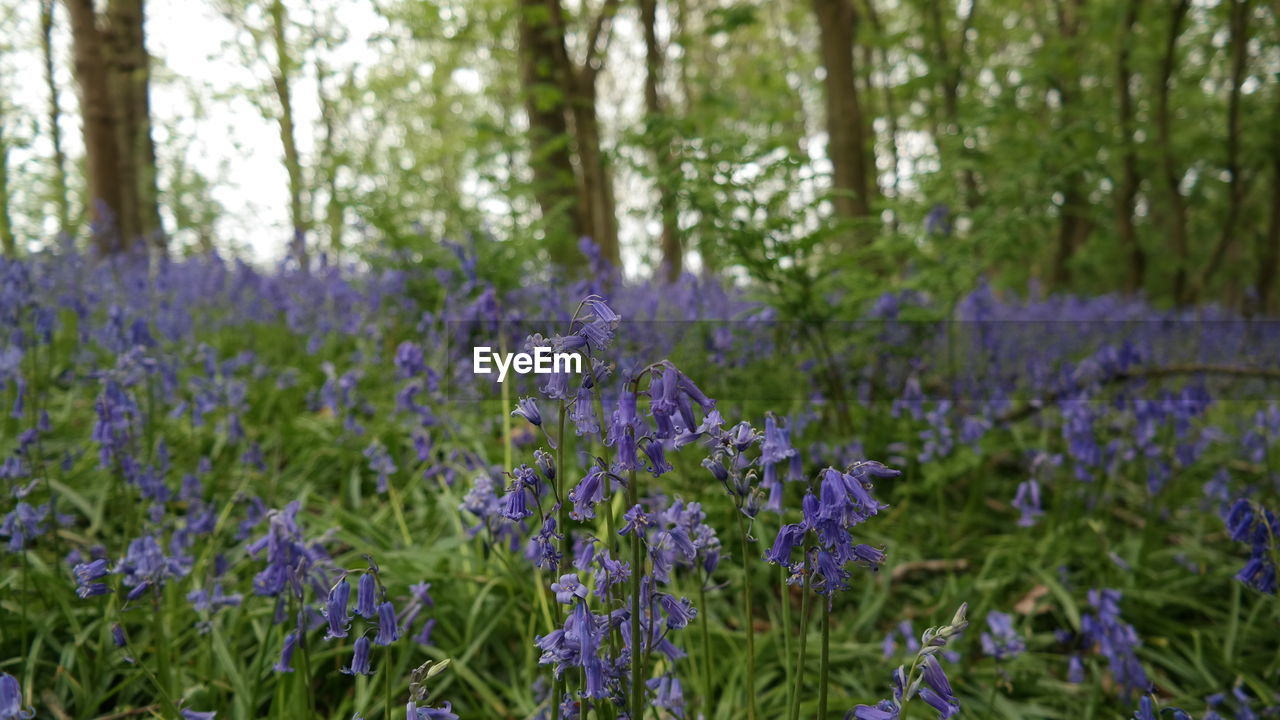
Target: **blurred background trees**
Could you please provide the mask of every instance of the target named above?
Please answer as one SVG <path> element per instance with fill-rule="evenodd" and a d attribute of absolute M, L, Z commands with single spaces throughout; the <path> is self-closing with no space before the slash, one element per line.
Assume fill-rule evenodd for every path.
<path fill-rule="evenodd" d="M 1217 302 L 1249 312 L 1280 310 L 1280 35 L 1276 4 L 1265 0 L 464 0 L 194 0 L 157 21 L 139 0 L 0 0 L 0 238 L 6 253 L 31 252 L 65 231 L 110 253 L 144 240 L 153 253 L 236 252 L 259 260 L 316 256 L 400 262 L 439 252 L 440 239 L 470 236 L 513 273 L 549 262 L 586 271 L 578 237 L 591 236 L 603 256 L 633 273 L 722 270 L 763 276 L 780 270 L 813 280 L 836 271 L 843 294 L 860 297 L 896 284 L 962 290 L 981 281 L 1018 290 L 1142 293 L 1166 305 Z M 191 32 L 220 38 L 218 49 L 188 73 L 168 70 L 192 42 Z M 275 133 L 240 145 L 213 128 L 249 125 L 250 107 Z M 271 178 L 245 167 L 271 156 L 283 171 Z M 247 196 L 274 212 L 248 210 Z M 173 14 L 203 18 L 184 25 Z"/>

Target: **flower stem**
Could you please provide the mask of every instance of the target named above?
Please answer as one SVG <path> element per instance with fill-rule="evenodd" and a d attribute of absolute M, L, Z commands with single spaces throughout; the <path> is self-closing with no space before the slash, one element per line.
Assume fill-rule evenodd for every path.
<path fill-rule="evenodd" d="M 631 604 L 630 632 L 632 653 L 631 720 L 641 720 L 645 709 L 644 703 L 642 670 L 643 658 L 643 646 L 640 629 L 642 558 L 642 528 L 637 527 L 632 531 Z M 635 470 L 629 470 L 628 475 L 628 490 L 630 507 L 634 507 L 640 503 Z"/>
<path fill-rule="evenodd" d="M 711 577 L 700 578 L 698 590 L 702 652 L 703 697 L 702 702 L 704 714 L 710 717 L 710 705 L 713 692 L 711 685 L 711 672 L 710 668 L 711 660 L 708 620 L 706 616 L 707 609 L 705 588 Z"/>
<path fill-rule="evenodd" d="M 832 596 L 822 598 L 822 635 L 820 657 L 820 679 L 817 717 L 821 720 L 827 718 L 828 698 L 829 662 L 829 652 Z"/>
<path fill-rule="evenodd" d="M 742 561 L 744 576 L 743 591 L 747 654 L 746 659 L 747 666 L 746 683 L 748 720 L 756 720 L 755 689 L 754 616 L 752 597 L 752 589 L 747 532 L 743 514 L 739 511 L 737 515 L 741 546 Z"/>
<path fill-rule="evenodd" d="M 392 709 L 392 686 L 391 677 L 392 673 L 391 650 L 391 645 L 384 646 L 384 656 L 383 660 L 384 668 L 384 720 L 390 720 Z"/>
<path fill-rule="evenodd" d="M 786 694 L 787 705 L 789 709 L 792 699 L 792 683 L 794 683 L 792 661 L 792 647 L 790 630 L 791 626 L 791 612 L 789 594 L 789 588 L 787 583 L 788 573 L 786 566 L 779 564 L 778 569 L 781 607 L 783 646 L 784 682 Z"/>
<path fill-rule="evenodd" d="M 809 554 L 806 548 L 805 559 L 804 575 L 798 657 L 794 687 L 789 716 L 791 720 L 798 720 L 800 701 L 805 669 L 807 637 L 810 611 L 810 594 L 812 573 L 809 567 Z"/>

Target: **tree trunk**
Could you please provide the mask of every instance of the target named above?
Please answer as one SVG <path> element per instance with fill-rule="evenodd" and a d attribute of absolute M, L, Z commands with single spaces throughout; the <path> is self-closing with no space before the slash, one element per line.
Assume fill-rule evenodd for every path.
<path fill-rule="evenodd" d="M 582 171 L 580 197 L 587 214 L 587 233 L 598 245 L 603 256 L 616 266 L 620 265 L 620 252 L 617 235 L 615 203 L 612 186 L 612 177 L 603 149 L 596 105 L 596 72 L 590 68 L 584 68 L 575 73 L 573 84 L 577 87 L 571 102 L 578 159 Z"/>
<path fill-rule="evenodd" d="M 583 232 L 597 244 L 603 257 L 616 267 L 621 264 L 617 232 L 615 204 L 609 165 L 603 149 L 596 104 L 596 81 L 599 70 L 598 55 L 602 50 L 602 34 L 606 32 L 619 0 L 607 0 L 590 32 L 584 61 L 580 64 L 569 57 L 564 41 L 565 29 L 564 13 L 559 0 L 546 0 L 552 31 L 552 45 L 558 78 L 572 118 L 572 132 L 579 171 L 578 190 Z"/>
<path fill-rule="evenodd" d="M 17 249 L 10 218 L 10 197 L 8 179 L 8 147 L 5 131 L 7 109 L 4 100 L 0 98 L 0 251 L 6 257 L 16 257 Z"/>
<path fill-rule="evenodd" d="M 309 255 L 306 242 L 308 223 L 306 215 L 304 179 L 296 139 L 296 133 L 291 94 L 291 85 L 293 64 L 286 38 L 287 16 L 282 0 L 273 0 L 270 9 L 274 46 L 276 53 L 277 65 L 273 74 L 273 84 L 279 105 L 278 123 L 288 181 L 290 217 L 293 232 L 291 249 L 304 270 L 309 269 Z"/>
<path fill-rule="evenodd" d="M 332 94 L 325 89 L 331 75 L 323 62 L 317 58 L 315 62 L 317 81 L 317 89 L 323 133 L 321 140 L 321 159 L 324 177 L 323 181 L 326 194 L 325 221 L 327 228 L 329 253 L 334 260 L 338 259 L 343 247 L 344 219 L 345 208 L 340 195 L 338 179 L 339 161 L 337 146 L 337 107 Z"/>
<path fill-rule="evenodd" d="M 1065 172 L 1060 191 L 1063 197 L 1056 253 L 1051 282 L 1054 289 L 1066 289 L 1071 280 L 1070 261 L 1078 250 L 1085 245 L 1093 226 L 1083 173 L 1073 167 Z M 1067 67 L 1062 78 L 1051 76 L 1051 82 L 1060 95 L 1061 132 L 1069 133 L 1075 124 L 1074 114 L 1077 110 L 1081 99 L 1082 91 L 1077 68 Z M 1066 0 L 1058 4 L 1058 23 L 1061 40 L 1068 48 L 1073 56 L 1081 52 L 1077 44 L 1083 0 Z M 1070 149 L 1074 144 L 1070 135 L 1065 135 L 1065 141 Z"/>
<path fill-rule="evenodd" d="M 1131 45 L 1133 38 L 1133 31 L 1139 17 L 1141 0 L 1128 0 L 1117 46 L 1118 50 L 1117 72 L 1118 110 L 1121 156 L 1121 172 L 1116 195 L 1116 214 L 1117 232 L 1121 246 L 1128 254 L 1125 288 L 1129 294 L 1140 292 L 1144 282 L 1146 257 L 1136 233 L 1135 220 L 1136 197 L 1140 181 L 1137 165 L 1137 156 L 1134 138 L 1134 112 L 1131 88 L 1132 72 L 1130 67 Z"/>
<path fill-rule="evenodd" d="M 887 122 L 887 135 L 891 169 L 889 190 L 895 203 L 899 199 L 900 177 L 900 153 L 897 139 L 898 133 L 898 123 L 893 88 L 890 83 L 887 70 L 890 66 L 887 52 L 882 44 L 878 47 L 877 60 L 883 69 L 884 85 L 883 89 L 885 115 Z M 875 0 L 866 0 L 866 11 L 876 37 L 883 37 L 884 30 L 875 7 Z M 899 221 L 896 205 L 890 217 L 890 231 L 897 234 Z"/>
<path fill-rule="evenodd" d="M 53 190 L 59 233 L 71 233 L 70 206 L 66 165 L 66 158 L 60 125 L 61 113 L 60 96 L 56 79 L 52 35 L 56 0 L 41 0 L 41 46 L 43 62 L 44 77 L 48 93 L 48 120 L 51 144 L 53 151 Z"/>
<path fill-rule="evenodd" d="M 90 217 L 94 226 L 94 238 L 98 251 L 103 254 L 119 252 L 127 248 L 136 231 L 135 227 L 128 224 L 131 218 L 127 210 L 136 198 L 136 187 L 124 182 L 120 175 L 122 156 L 117 129 L 120 123 L 113 101 L 112 85 L 108 69 L 109 49 L 105 34 L 98 28 L 98 18 L 92 0 L 65 0 L 73 36 L 75 73 L 81 89 L 81 110 L 83 118 L 83 137 L 88 168 L 88 186 L 90 202 Z M 126 196 L 134 196 L 127 205 Z"/>
<path fill-rule="evenodd" d="M 933 41 L 940 78 L 939 84 L 942 92 L 944 116 L 948 126 L 947 130 L 959 143 L 957 154 L 963 161 L 961 172 L 966 207 L 973 210 L 980 201 L 977 175 L 970 165 L 971 153 L 964 143 L 965 129 L 959 114 L 959 91 L 963 76 L 962 64 L 967 53 L 968 31 L 971 27 L 975 16 L 978 0 L 971 1 L 960 30 L 957 57 L 953 59 L 947 43 L 945 23 L 941 12 L 942 0 L 924 0 L 930 15 L 928 23 L 933 35 Z M 933 133 L 935 138 L 939 138 L 936 126 Z"/>
<path fill-rule="evenodd" d="M 582 210 L 577 201 L 578 176 L 572 161 L 565 94 L 556 79 L 556 59 L 563 51 L 563 36 L 557 36 L 545 13 L 545 0 L 520 0 L 518 17 L 520 48 L 519 53 L 525 110 L 528 118 L 528 139 L 530 147 L 530 165 L 533 175 L 533 194 L 540 211 L 547 250 L 554 263 L 567 268 L 580 268 L 586 260 L 576 247 L 585 227 Z"/>
<path fill-rule="evenodd" d="M 682 238 L 678 234 L 676 201 L 673 190 L 676 171 L 675 160 L 667 131 L 653 127 L 662 117 L 664 110 L 664 101 L 659 90 L 666 59 L 658 42 L 656 30 L 657 0 L 640 0 L 641 21 L 644 29 L 646 52 L 645 100 L 648 117 L 647 135 L 651 143 L 659 201 L 661 228 L 660 244 L 663 270 L 668 281 L 675 281 L 683 270 Z"/>
<path fill-rule="evenodd" d="M 826 122 L 828 134 L 828 154 L 833 170 L 832 183 L 834 194 L 834 205 L 837 216 L 846 220 L 864 218 L 871 215 L 869 169 L 865 152 L 864 123 L 854 67 L 854 43 L 857 19 L 851 0 L 812 0 L 818 26 L 821 59 L 825 72 Z"/>
<path fill-rule="evenodd" d="M 1241 129 L 1240 114 L 1241 93 L 1247 64 L 1249 0 L 1227 0 L 1230 4 L 1230 34 L 1228 44 L 1231 50 L 1231 80 L 1227 117 L 1226 168 L 1229 173 L 1227 207 L 1219 238 L 1197 283 L 1192 298 L 1193 302 L 1205 291 L 1223 262 L 1229 255 L 1233 258 L 1239 254 L 1235 235 L 1245 191 L 1239 154 Z M 1239 305 L 1238 283 L 1228 283 L 1226 303 L 1230 308 Z"/>
<path fill-rule="evenodd" d="M 1280 92 L 1276 92 L 1276 109 L 1271 122 L 1270 145 L 1272 175 L 1269 225 L 1258 257 L 1255 285 L 1258 296 L 1258 310 L 1263 314 L 1273 314 L 1280 310 L 1280 304 L 1275 296 L 1277 275 L 1280 274 Z"/>
<path fill-rule="evenodd" d="M 132 215 L 131 222 L 142 237 L 161 253 L 165 251 L 166 243 L 159 211 L 155 149 L 151 133 L 149 89 L 149 57 L 145 45 L 143 0 L 110 0 L 108 12 L 111 40 L 114 46 L 112 51 L 113 77 L 115 83 L 121 154 L 121 182 L 130 182 L 137 192 L 126 194 L 126 206 Z"/>
<path fill-rule="evenodd" d="M 1161 161 L 1168 202 L 1168 226 L 1176 265 L 1173 280 L 1173 297 L 1176 304 L 1184 305 L 1188 298 L 1187 278 L 1189 267 L 1189 256 L 1186 202 L 1180 188 L 1182 173 L 1177 165 L 1172 144 L 1172 120 L 1170 112 L 1170 96 L 1176 64 L 1177 40 L 1181 33 L 1182 25 L 1188 11 L 1190 0 L 1178 0 L 1172 11 L 1163 55 L 1157 92 L 1156 118 L 1161 154 Z"/>

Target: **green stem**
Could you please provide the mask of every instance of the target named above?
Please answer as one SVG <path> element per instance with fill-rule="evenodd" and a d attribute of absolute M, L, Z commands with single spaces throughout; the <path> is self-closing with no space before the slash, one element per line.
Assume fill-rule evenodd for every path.
<path fill-rule="evenodd" d="M 172 650 L 168 641 L 164 620 L 165 614 L 160 606 L 161 601 L 158 594 L 154 599 L 153 638 L 159 670 L 158 675 L 161 687 L 169 698 L 174 698 Z"/>
<path fill-rule="evenodd" d="M 713 692 L 711 685 L 711 660 L 709 630 L 709 619 L 706 614 L 707 610 L 705 587 L 710 577 L 700 578 L 698 590 L 699 602 L 701 641 L 702 646 L 703 704 L 704 714 L 710 715 L 710 705 Z"/>
<path fill-rule="evenodd" d="M 643 646 L 640 628 L 642 557 L 642 529 L 637 527 L 632 530 L 631 603 L 630 631 L 632 652 L 631 720 L 642 720 L 645 706 L 644 702 L 642 670 L 643 662 Z M 628 475 L 628 495 L 631 509 L 640 504 L 635 470 L 629 470 Z"/>
<path fill-rule="evenodd" d="M 794 687 L 789 716 L 791 720 L 798 720 L 801 692 L 803 684 L 805 668 L 807 638 L 810 610 L 810 594 L 812 574 L 809 567 L 808 550 L 806 547 L 805 559 L 804 580 L 802 595 L 802 602 L 798 657 Z"/>
<path fill-rule="evenodd" d="M 299 631 L 299 642 L 302 652 L 303 678 L 304 686 L 303 691 L 308 712 L 308 717 L 315 717 L 314 700 L 312 696 L 312 674 L 310 658 L 310 648 L 307 639 L 307 634 L 305 626 Z"/>
<path fill-rule="evenodd" d="M 748 720 L 755 720 L 756 714 L 754 631 L 754 618 L 749 547 L 745 520 L 741 511 L 736 511 L 740 537 L 742 562 L 744 577 L 743 589 L 744 611 L 745 615 L 744 622 L 746 634 L 746 660 L 747 666 L 746 683 Z"/>
<path fill-rule="evenodd" d="M 822 633 L 820 657 L 820 680 L 817 718 L 824 720 L 827 716 L 828 700 L 829 662 L 830 627 L 831 597 L 822 598 Z"/>
<path fill-rule="evenodd" d="M 384 720 L 390 720 L 392 709 L 392 677 L 391 646 L 387 644 L 384 648 L 383 658 L 384 670 Z"/>
<path fill-rule="evenodd" d="M 790 631 L 791 623 L 791 613 L 789 595 L 789 587 L 787 583 L 788 573 L 786 565 L 779 565 L 778 569 L 781 605 L 783 648 L 784 682 L 788 709 L 792 700 L 792 683 L 794 683 L 792 661 L 792 647 Z"/>

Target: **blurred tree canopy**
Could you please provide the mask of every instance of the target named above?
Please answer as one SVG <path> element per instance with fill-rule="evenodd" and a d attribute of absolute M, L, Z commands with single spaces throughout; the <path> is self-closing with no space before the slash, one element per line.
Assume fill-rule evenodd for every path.
<path fill-rule="evenodd" d="M 1280 311 L 1280 7 L 1266 0 L 524 0 L 193 0 L 184 12 L 210 11 L 228 40 L 226 52 L 208 60 L 208 77 L 169 73 L 142 0 L 1 0 L 0 90 L 0 239 L 9 254 L 51 245 L 56 232 L 78 233 L 104 253 L 144 244 L 153 252 L 210 252 L 235 245 L 219 238 L 220 220 L 237 209 L 219 185 L 238 171 L 235 157 L 214 171 L 199 163 L 191 117 L 235 117 L 247 103 L 278 130 L 270 143 L 237 151 L 278 157 L 287 178 L 271 202 L 290 218 L 279 246 L 304 265 L 315 254 L 403 263 L 439 253 L 441 240 L 472 237 L 513 279 L 543 262 L 587 269 L 578 238 L 590 236 L 604 256 L 629 270 L 743 272 L 779 289 L 803 287 L 803 303 L 824 291 L 855 300 L 897 285 L 958 292 L 980 282 L 1020 290 L 1142 293 L 1166 305 L 1217 302 L 1248 312 Z M 256 79 L 226 86 L 219 74 L 240 66 Z M 162 90 L 168 101 L 150 108 L 147 100 Z"/>

